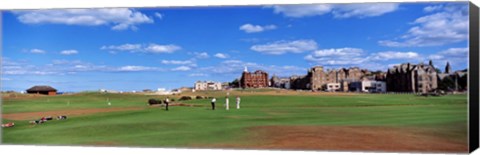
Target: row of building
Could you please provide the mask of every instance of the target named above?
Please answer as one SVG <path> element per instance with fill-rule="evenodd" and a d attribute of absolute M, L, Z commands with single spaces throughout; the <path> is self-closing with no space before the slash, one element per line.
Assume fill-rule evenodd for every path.
<path fill-rule="evenodd" d="M 298 76 L 284 77 L 272 76 L 269 80 L 267 72 L 259 70 L 250 73 L 245 67 L 240 80 L 240 87 L 245 88 L 250 88 L 273 87 L 279 88 L 301 90 L 324 91 L 362 92 L 402 92 L 425 93 L 437 90 L 440 81 L 446 78 L 455 78 L 465 76 L 467 71 L 466 70 L 453 72 L 451 70 L 450 64 L 447 62 L 444 73 L 442 73 L 434 67 L 432 61 L 427 64 L 416 64 L 406 63 L 394 66 L 385 72 L 379 71 L 374 72 L 356 67 L 326 70 L 321 66 L 316 66 L 309 69 L 306 75 Z M 457 80 L 454 85 L 458 85 Z"/>
<path fill-rule="evenodd" d="M 315 66 L 308 70 L 307 74 L 302 76 L 296 76 L 286 77 L 282 78 L 277 76 L 272 76 L 269 82 L 271 87 L 300 90 L 325 91 L 343 91 L 345 92 L 350 91 L 373 92 L 386 92 L 386 84 L 384 80 L 385 74 L 380 72 L 373 73 L 365 69 L 361 69 L 357 67 L 345 68 L 338 69 L 326 70 L 321 66 Z"/>

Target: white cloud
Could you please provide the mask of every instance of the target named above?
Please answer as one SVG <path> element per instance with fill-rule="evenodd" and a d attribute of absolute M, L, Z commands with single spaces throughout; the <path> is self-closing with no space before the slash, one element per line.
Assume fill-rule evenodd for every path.
<path fill-rule="evenodd" d="M 427 57 L 428 58 L 435 61 L 433 61 L 436 66 L 444 66 L 448 61 L 452 67 L 458 68 L 461 69 L 468 68 L 468 56 L 469 48 L 450 48 L 445 50 L 432 54 Z"/>
<path fill-rule="evenodd" d="M 382 40 L 378 42 L 380 45 L 394 47 L 414 47 L 435 46 L 439 46 L 447 44 L 460 42 L 468 39 L 468 28 L 469 24 L 468 13 L 468 5 L 456 5 L 441 7 L 442 11 L 438 12 L 418 18 L 411 24 L 415 25 L 409 29 L 406 33 L 399 38 L 392 40 Z"/>
<path fill-rule="evenodd" d="M 273 6 L 274 13 L 281 14 L 288 17 L 299 18 L 303 17 L 323 15 L 325 14 L 332 13 L 335 18 L 345 18 L 356 17 L 361 18 L 378 16 L 398 10 L 398 4 L 392 3 L 365 3 L 363 4 L 313 4 L 291 5 L 283 5 Z"/>
<path fill-rule="evenodd" d="M 39 49 L 32 49 L 28 52 L 35 54 L 45 54 L 46 52 L 46 51 Z"/>
<path fill-rule="evenodd" d="M 172 71 L 187 71 L 191 70 L 191 68 L 187 66 L 178 66 L 180 67 L 173 68 Z"/>
<path fill-rule="evenodd" d="M 329 49 L 325 49 L 319 50 L 312 52 L 312 55 L 316 57 L 333 56 L 358 56 L 362 54 L 364 50 L 356 48 L 351 48 L 347 47 L 345 48 Z"/>
<path fill-rule="evenodd" d="M 386 51 L 384 52 L 380 52 L 373 54 L 370 58 L 370 59 L 381 60 L 401 59 L 407 59 L 405 60 L 412 59 L 417 59 L 421 57 L 418 53 L 414 52 L 406 52 L 390 51 Z"/>
<path fill-rule="evenodd" d="M 277 26 L 275 25 L 267 25 L 263 26 L 257 25 L 247 24 L 245 24 L 241 26 L 240 25 L 239 30 L 242 30 L 246 32 L 247 33 L 255 33 L 269 30 L 273 30 L 277 28 Z"/>
<path fill-rule="evenodd" d="M 327 4 L 303 4 L 301 5 L 281 5 L 273 6 L 272 8 L 274 9 L 274 13 L 279 14 L 283 14 L 288 17 L 293 17 L 297 18 L 311 16 L 321 15 L 329 13 L 333 9 L 333 5 Z"/>
<path fill-rule="evenodd" d="M 440 52 L 440 54 L 451 57 L 462 57 L 467 58 L 469 50 L 469 48 L 450 48 L 446 50 Z"/>
<path fill-rule="evenodd" d="M 61 24 L 70 25 L 93 26 L 98 26 L 102 25 L 111 26 L 111 30 L 125 30 L 129 28 L 133 30 L 137 29 L 136 25 L 147 23 L 152 23 L 155 21 L 153 19 L 140 12 L 133 9 L 121 8 L 113 8 L 111 9 L 64 9 L 46 10 L 24 11 L 16 11 L 17 17 L 20 22 L 27 24 Z"/>
<path fill-rule="evenodd" d="M 195 52 L 192 54 L 194 54 L 196 58 L 203 59 L 204 59 L 211 57 L 207 54 L 209 53 L 203 52 Z"/>
<path fill-rule="evenodd" d="M 161 62 L 162 64 L 171 65 L 185 65 L 193 67 L 196 67 L 197 65 L 195 61 L 195 59 L 190 59 L 192 60 L 162 60 Z"/>
<path fill-rule="evenodd" d="M 315 51 L 308 55 L 303 58 L 308 61 L 315 62 L 318 64 L 325 65 L 352 65 L 364 63 L 366 59 L 363 55 L 364 55 L 364 51 L 362 49 L 346 47 L 345 48 L 329 49 L 323 49 Z"/>
<path fill-rule="evenodd" d="M 193 77 L 204 77 L 208 76 L 208 74 L 200 73 L 191 73 L 193 74 L 189 74 L 188 76 Z"/>
<path fill-rule="evenodd" d="M 366 3 L 362 4 L 339 4 L 332 12 L 335 18 L 345 18 L 356 17 L 361 18 L 378 16 L 391 12 L 396 11 L 398 8 L 398 4 L 394 3 Z"/>
<path fill-rule="evenodd" d="M 228 54 L 220 53 L 216 53 L 214 56 L 218 58 L 225 59 L 229 57 L 229 55 Z"/>
<path fill-rule="evenodd" d="M 123 51 L 138 51 L 142 50 L 142 45 L 140 44 L 127 44 L 129 43 L 121 45 L 116 46 L 114 45 L 106 46 L 102 46 L 101 48 L 102 50 L 106 50 Z"/>
<path fill-rule="evenodd" d="M 162 60 L 162 64 L 167 64 L 180 65 L 184 65 L 193 63 L 192 61 L 188 60 L 183 61 L 179 60 Z"/>
<path fill-rule="evenodd" d="M 289 52 L 292 53 L 301 53 L 307 51 L 311 51 L 317 49 L 317 43 L 313 40 L 297 40 L 293 41 L 279 41 L 267 44 L 261 45 L 255 45 L 250 48 L 251 50 L 267 54 L 279 55 L 284 54 Z"/>
<path fill-rule="evenodd" d="M 176 51 L 181 49 L 181 47 L 171 44 L 169 45 L 162 45 L 154 44 L 150 44 L 149 46 L 145 48 L 145 52 L 146 51 L 150 53 L 172 53 Z"/>
<path fill-rule="evenodd" d="M 443 55 L 435 54 L 431 54 L 433 55 L 429 55 L 428 58 L 429 59 L 433 60 L 437 60 L 444 59 L 444 56 Z"/>
<path fill-rule="evenodd" d="M 157 18 L 162 19 L 163 19 L 163 14 L 162 14 L 158 12 L 157 12 L 154 14 Z"/>
<path fill-rule="evenodd" d="M 244 68 L 244 67 L 248 67 L 248 71 L 262 70 L 267 72 L 270 76 L 274 74 L 277 75 L 284 76 L 288 76 L 296 74 L 303 74 L 308 70 L 305 68 L 294 66 L 289 66 L 265 65 L 252 62 L 246 62 L 239 60 L 226 60 L 215 66 L 212 66 L 199 68 L 196 70 L 202 71 L 206 73 L 213 74 L 220 76 L 238 76 L 243 72 Z"/>
<path fill-rule="evenodd" d="M 64 50 L 60 52 L 60 54 L 65 55 L 71 55 L 78 54 L 78 51 L 76 50 Z"/>
<path fill-rule="evenodd" d="M 77 60 L 53 60 L 52 63 L 44 65 L 32 65 L 28 62 L 16 62 L 7 64 L 3 64 L 2 69 L 2 74 L 9 75 L 58 75 L 73 74 L 83 72 L 126 72 L 149 71 L 165 71 L 164 69 L 156 67 L 141 66 L 129 65 L 118 67 L 102 65 L 97 65 L 92 63 L 84 62 Z M 8 60 L 12 62 L 14 61 Z"/>
<path fill-rule="evenodd" d="M 130 72 L 147 71 L 157 71 L 160 69 L 158 68 L 153 67 L 139 66 L 123 66 L 116 69 L 116 71 L 125 72 Z"/>
<path fill-rule="evenodd" d="M 443 5 L 436 5 L 432 6 L 428 6 L 423 9 L 425 12 L 431 12 L 441 10 L 443 7 Z"/>
<path fill-rule="evenodd" d="M 437 53 L 429 55 L 428 57 L 429 59 L 447 61 L 457 62 L 462 62 L 466 64 L 468 57 L 469 48 L 449 48 L 449 49 L 441 51 Z"/>
<path fill-rule="evenodd" d="M 114 51 L 112 52 L 119 51 L 127 51 L 133 53 L 138 53 L 136 52 L 145 53 L 156 53 L 154 54 L 163 53 L 172 53 L 176 51 L 181 49 L 181 47 L 173 44 L 163 45 L 155 44 L 153 43 L 148 45 L 148 46 L 144 44 L 127 44 L 129 43 L 121 45 L 115 45 L 103 46 L 99 49 L 103 50 Z"/>
<path fill-rule="evenodd" d="M 305 56 L 304 59 L 314 64 L 311 65 L 319 65 L 336 68 L 343 67 L 350 67 L 354 66 L 366 68 L 373 70 L 384 69 L 388 67 L 383 64 L 389 60 L 393 60 L 401 62 L 419 62 L 423 60 L 421 55 L 415 52 L 383 51 L 385 52 L 367 53 L 362 49 L 356 48 L 347 47 L 343 48 L 322 49 L 314 51 L 312 53 Z"/>

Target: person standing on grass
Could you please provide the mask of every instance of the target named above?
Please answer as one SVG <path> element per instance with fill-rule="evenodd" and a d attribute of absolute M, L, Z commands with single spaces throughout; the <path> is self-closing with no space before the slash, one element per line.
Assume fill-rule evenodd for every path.
<path fill-rule="evenodd" d="M 166 111 L 168 111 L 168 106 L 170 101 L 168 96 L 165 100 L 166 107 Z"/>
<path fill-rule="evenodd" d="M 226 110 L 229 110 L 229 99 L 227 95 L 226 97 L 226 101 L 225 102 L 226 106 Z"/>
<path fill-rule="evenodd" d="M 211 100 L 212 110 L 215 110 L 215 106 L 216 98 L 215 97 Z"/>
<path fill-rule="evenodd" d="M 240 100 L 241 100 L 239 96 L 237 96 L 236 99 L 236 108 L 239 109 L 240 109 Z"/>

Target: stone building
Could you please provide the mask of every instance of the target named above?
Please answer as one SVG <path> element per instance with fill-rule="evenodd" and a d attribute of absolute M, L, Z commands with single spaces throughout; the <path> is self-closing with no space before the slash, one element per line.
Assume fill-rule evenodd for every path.
<path fill-rule="evenodd" d="M 242 88 L 258 88 L 267 87 L 269 86 L 268 73 L 264 72 L 265 71 L 258 70 L 252 73 L 248 72 L 247 68 L 245 66 L 245 69 L 240 80 L 240 84 Z"/>
<path fill-rule="evenodd" d="M 305 90 L 310 89 L 310 84 L 311 86 L 310 79 L 311 75 L 295 76 L 297 75 L 290 77 L 290 87 L 291 89 L 300 90 Z"/>
<path fill-rule="evenodd" d="M 329 91 L 333 90 L 328 86 L 329 82 L 333 88 L 339 85 L 339 89 L 335 89 L 335 91 L 349 91 L 348 86 L 349 83 L 359 81 L 367 74 L 371 73 L 367 70 L 363 70 L 357 67 L 348 68 L 342 68 L 338 70 L 333 69 L 325 71 L 322 66 L 315 66 L 308 70 L 307 75 L 301 76 L 293 76 L 289 79 L 291 79 L 291 89 L 303 89 L 315 91 L 325 90 Z"/>
<path fill-rule="evenodd" d="M 307 88 L 308 89 L 315 90 L 313 91 L 321 90 L 323 89 L 327 82 L 326 79 L 326 74 L 325 74 L 322 66 L 314 66 L 316 67 L 312 67 L 308 72 L 307 77 L 306 77 L 310 84 Z"/>
<path fill-rule="evenodd" d="M 354 81 L 360 81 L 361 78 L 364 74 L 364 72 L 357 67 L 351 67 L 353 68 L 349 68 L 346 73 L 347 73 L 347 79 Z"/>
<path fill-rule="evenodd" d="M 418 93 L 416 92 L 426 93 L 434 90 L 438 87 L 437 80 L 437 72 L 431 61 L 428 65 L 422 63 L 415 65 L 408 63 L 404 63 L 393 67 L 388 70 L 386 77 L 387 91 L 396 92 L 411 92 Z"/>
<path fill-rule="evenodd" d="M 326 79 L 324 80 L 328 83 L 337 83 L 338 81 L 338 74 L 336 70 L 334 69 L 330 70 L 327 70 L 326 75 Z"/>
<path fill-rule="evenodd" d="M 270 80 L 270 86 L 273 87 L 277 88 L 290 89 L 290 78 L 282 78 L 274 75 Z"/>
<path fill-rule="evenodd" d="M 342 68 L 338 70 L 337 75 L 337 79 L 336 77 L 337 81 L 335 82 L 339 82 L 342 81 L 347 78 L 348 70 L 344 69 L 346 68 Z"/>
<path fill-rule="evenodd" d="M 223 86 L 222 88 L 222 84 L 221 82 L 207 81 L 197 81 L 195 84 L 194 89 L 197 90 L 222 90 Z"/>

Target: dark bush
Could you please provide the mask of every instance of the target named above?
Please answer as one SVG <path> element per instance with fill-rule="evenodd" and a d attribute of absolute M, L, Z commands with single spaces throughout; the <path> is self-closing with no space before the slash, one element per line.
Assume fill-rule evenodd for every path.
<path fill-rule="evenodd" d="M 205 97 L 203 96 L 196 96 L 196 99 L 205 99 Z"/>
<path fill-rule="evenodd" d="M 161 100 L 160 102 L 155 99 L 149 99 L 148 102 L 149 105 L 160 104 L 161 104 Z"/>
<path fill-rule="evenodd" d="M 192 100 L 192 97 L 188 96 L 182 96 L 179 100 L 179 101 L 188 100 Z"/>

